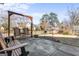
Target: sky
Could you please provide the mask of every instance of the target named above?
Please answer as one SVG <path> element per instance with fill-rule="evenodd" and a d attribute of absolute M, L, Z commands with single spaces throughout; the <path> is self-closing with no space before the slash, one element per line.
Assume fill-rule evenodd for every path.
<path fill-rule="evenodd" d="M 71 4 L 67 3 L 69 4 L 65 3 L 5 3 L 4 5 L 0 5 L 0 8 L 6 10 L 10 10 L 15 12 L 20 13 L 27 15 L 31 15 L 33 18 L 34 25 L 35 24 L 39 24 L 41 18 L 43 14 L 50 14 L 48 13 L 53 12 L 57 14 L 58 16 L 58 18 L 60 22 L 64 20 L 69 20 L 68 15 L 68 10 L 71 9 L 78 8 L 79 6 L 79 4 L 75 3 L 69 3 Z"/>

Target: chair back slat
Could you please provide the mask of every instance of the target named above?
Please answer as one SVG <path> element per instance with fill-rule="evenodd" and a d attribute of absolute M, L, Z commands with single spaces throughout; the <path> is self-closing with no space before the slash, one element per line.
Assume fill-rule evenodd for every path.
<path fill-rule="evenodd" d="M 16 41 L 14 37 L 11 37 L 12 41 L 8 44 L 8 47 L 11 47 L 21 44 L 17 39 Z M 20 48 L 16 48 L 18 49 L 12 50 L 12 54 L 11 55 L 15 56 L 19 56 L 21 53 L 21 49 Z"/>

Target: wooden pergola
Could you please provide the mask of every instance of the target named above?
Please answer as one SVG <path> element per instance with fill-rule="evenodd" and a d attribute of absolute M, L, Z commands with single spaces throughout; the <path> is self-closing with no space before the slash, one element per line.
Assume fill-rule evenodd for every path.
<path fill-rule="evenodd" d="M 33 35 L 33 29 L 32 31 L 33 27 L 33 22 L 32 18 L 33 20 L 32 16 L 25 15 L 18 13 L 12 11 L 8 11 L 8 36 L 10 36 L 10 20 L 11 22 L 10 16 L 14 14 L 22 16 L 27 17 L 31 20 L 31 38 Z"/>

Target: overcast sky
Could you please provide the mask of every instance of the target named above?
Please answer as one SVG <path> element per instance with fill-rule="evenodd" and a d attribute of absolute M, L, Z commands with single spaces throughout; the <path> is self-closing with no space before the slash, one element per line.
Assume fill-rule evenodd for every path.
<path fill-rule="evenodd" d="M 75 3 L 77 4 L 64 4 L 66 3 L 60 4 L 58 4 L 54 3 L 56 4 L 52 3 L 51 4 L 49 3 L 10 3 L 12 4 L 6 3 L 8 4 L 5 3 L 4 5 L 0 5 L 0 8 L 6 10 L 10 10 L 15 12 L 24 14 L 33 16 L 34 24 L 38 24 L 40 19 L 43 14 L 46 14 L 52 12 L 56 13 L 58 16 L 59 21 L 61 21 L 65 19 L 69 20 L 68 19 L 68 13 L 67 12 L 69 8 L 77 8 L 79 5 L 79 4 Z"/>

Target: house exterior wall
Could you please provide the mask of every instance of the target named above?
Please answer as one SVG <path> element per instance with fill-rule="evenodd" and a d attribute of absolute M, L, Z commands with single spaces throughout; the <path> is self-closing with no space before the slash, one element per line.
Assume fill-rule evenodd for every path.
<path fill-rule="evenodd" d="M 72 30 L 74 34 L 78 34 L 79 36 L 79 26 L 78 25 L 74 25 L 76 26 L 73 26 Z"/>

